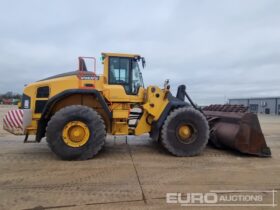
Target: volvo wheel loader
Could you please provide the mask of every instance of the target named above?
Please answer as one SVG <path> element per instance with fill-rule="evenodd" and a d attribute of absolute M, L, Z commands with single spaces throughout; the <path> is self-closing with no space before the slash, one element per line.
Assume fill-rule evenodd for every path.
<path fill-rule="evenodd" d="M 187 93 L 184 85 L 179 86 L 176 97 L 171 94 L 169 82 L 167 80 L 162 88 L 152 85 L 145 88 L 143 82 L 140 66 L 145 67 L 145 58 L 135 54 L 102 53 L 103 74 L 97 75 L 95 70 L 96 66 L 96 59 L 92 57 L 79 57 L 79 65 L 78 70 L 65 73 L 43 79 L 27 85 L 24 89 L 19 109 L 10 111 L 4 116 L 3 128 L 13 134 L 26 136 L 24 142 L 29 142 L 28 135 L 35 135 L 35 142 L 40 142 L 45 136 L 50 149 L 62 159 L 71 160 L 83 160 L 92 158 L 101 150 L 104 145 L 107 133 L 114 135 L 138 135 L 149 133 L 151 137 L 159 142 L 172 154 L 178 156 L 193 156 L 202 152 L 209 140 L 218 147 L 232 148 L 243 153 L 261 156 L 271 156 L 270 151 L 266 144 L 256 115 L 249 113 L 245 110 L 235 106 L 212 106 L 201 109 L 194 104 Z M 85 59 L 92 59 L 94 63 L 94 71 L 87 70 Z"/>

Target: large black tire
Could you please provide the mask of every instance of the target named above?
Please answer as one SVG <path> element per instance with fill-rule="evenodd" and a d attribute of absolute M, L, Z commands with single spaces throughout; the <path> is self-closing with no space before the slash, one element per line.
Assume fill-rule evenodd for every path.
<path fill-rule="evenodd" d="M 78 105 L 71 105 L 60 110 L 54 114 L 48 123 L 46 131 L 46 139 L 51 150 L 57 155 L 61 158 L 65 160 L 84 160 L 89 159 L 95 156 L 102 148 L 105 142 L 106 132 L 104 122 L 100 115 L 94 110 L 86 106 Z M 79 147 L 72 147 L 66 144 L 63 139 L 62 134 L 64 127 L 67 123 L 72 121 L 78 121 L 83 122 L 87 126 L 90 131 L 88 141 L 83 145 Z"/>
<path fill-rule="evenodd" d="M 163 125 L 161 132 L 161 142 L 164 148 L 165 148 L 171 153 L 176 156 L 194 156 L 199 154 L 205 147 L 208 141 L 209 135 L 209 128 L 208 123 L 206 119 L 202 113 L 192 108 L 185 107 L 176 109 L 169 114 L 166 119 Z M 187 126 L 191 128 L 192 134 L 190 137 L 186 137 L 186 139 L 182 138 L 179 134 L 179 129 L 183 126 Z"/>

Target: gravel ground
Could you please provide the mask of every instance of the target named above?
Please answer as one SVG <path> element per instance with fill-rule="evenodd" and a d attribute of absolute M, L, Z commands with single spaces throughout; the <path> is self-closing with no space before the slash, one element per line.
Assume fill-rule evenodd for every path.
<path fill-rule="evenodd" d="M 0 137 L 0 209 L 182 209 L 191 207 L 182 207 L 178 204 L 166 204 L 166 193 L 175 192 L 208 192 L 212 190 L 280 190 L 280 117 L 271 117 L 261 116 L 260 120 L 268 145 L 272 148 L 273 158 L 262 158 L 243 156 L 233 152 L 217 150 L 209 147 L 199 156 L 188 158 L 180 158 L 172 156 L 166 152 L 155 142 L 145 136 L 125 139 L 125 137 L 116 137 L 108 136 L 104 150 L 94 159 L 86 161 L 61 161 L 50 151 L 44 139 L 41 143 L 23 144 L 23 137 L 13 136 L 1 130 Z M 10 107 L 0 105 L 0 119 Z M 248 207 L 222 207 L 218 209 L 248 209 Z M 217 207 L 196 207 L 193 209 L 217 209 Z M 250 209 L 274 209 L 271 207 L 250 207 Z M 279 191 L 275 196 L 275 202 L 280 203 Z M 268 192 L 263 194 L 266 202 L 271 203 L 267 196 Z"/>

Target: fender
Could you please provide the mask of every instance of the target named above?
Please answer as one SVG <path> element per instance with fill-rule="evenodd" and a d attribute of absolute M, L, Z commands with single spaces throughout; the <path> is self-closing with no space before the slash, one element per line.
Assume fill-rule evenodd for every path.
<path fill-rule="evenodd" d="M 151 126 L 152 126 L 150 134 L 150 137 L 153 139 L 158 140 L 160 135 L 160 131 L 163 124 L 165 120 L 171 111 L 177 108 L 182 107 L 186 107 L 190 106 L 190 104 L 171 95 L 173 94 L 169 93 L 168 98 L 169 102 L 166 106 L 160 117 L 157 121 L 152 122 Z"/>
<path fill-rule="evenodd" d="M 53 107 L 56 103 L 68 96 L 75 94 L 91 95 L 96 97 L 107 114 L 110 120 L 112 117 L 112 113 L 100 92 L 94 89 L 93 90 L 81 89 L 69 89 L 71 90 L 66 90 L 56 95 L 49 99 L 42 112 L 41 118 L 40 119 L 38 123 L 38 126 L 36 136 L 36 141 L 40 143 L 41 140 L 45 135 L 47 124 L 50 118 L 50 114 Z"/>

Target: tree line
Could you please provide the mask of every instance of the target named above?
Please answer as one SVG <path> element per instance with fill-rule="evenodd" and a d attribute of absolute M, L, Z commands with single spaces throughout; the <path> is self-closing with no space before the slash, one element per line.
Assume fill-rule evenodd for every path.
<path fill-rule="evenodd" d="M 21 94 L 15 93 L 11 91 L 9 91 L 3 94 L 0 94 L 0 99 L 21 99 Z"/>
<path fill-rule="evenodd" d="M 21 95 L 17 93 L 13 93 L 12 91 L 9 91 L 3 94 L 0 94 L 0 104 L 10 104 L 17 105 L 18 103 L 21 99 Z"/>

